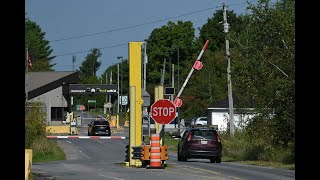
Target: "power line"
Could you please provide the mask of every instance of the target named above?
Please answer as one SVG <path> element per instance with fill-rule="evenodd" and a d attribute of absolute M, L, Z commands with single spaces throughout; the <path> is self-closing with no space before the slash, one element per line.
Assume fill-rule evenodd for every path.
<path fill-rule="evenodd" d="M 152 24 L 177 18 L 185 16 L 202 12 L 213 9 L 216 9 L 214 8 L 206 8 L 208 9 L 204 9 L 183 14 L 176 16 L 163 19 L 149 22 L 144 23 L 130 26 L 120 28 L 116 29 L 109 30 L 95 33 L 88 34 L 76 36 L 71 37 L 67 38 L 63 38 L 49 41 L 50 42 L 55 42 L 68 40 L 81 38 L 85 37 L 98 35 L 100 34 L 109 33 L 111 32 L 123 30 L 133 28 L 146 25 Z"/>
<path fill-rule="evenodd" d="M 69 53 L 64 54 L 54 55 L 55 57 L 64 56 L 76 54 L 88 52 L 92 51 L 90 50 L 83 50 L 85 51 L 81 51 Z M 123 44 L 121 44 L 110 46 L 99 48 L 96 49 L 104 49 L 117 47 L 127 45 L 127 43 Z"/>

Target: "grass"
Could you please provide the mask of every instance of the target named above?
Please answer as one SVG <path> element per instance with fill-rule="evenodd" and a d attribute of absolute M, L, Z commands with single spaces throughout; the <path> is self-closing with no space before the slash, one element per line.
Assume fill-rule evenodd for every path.
<path fill-rule="evenodd" d="M 223 156 L 222 159 L 223 162 L 235 162 L 243 164 L 255 165 L 260 166 L 264 166 L 278 168 L 284 169 L 295 170 L 295 164 L 286 164 L 278 162 L 268 161 L 262 161 L 244 160 L 240 160 L 235 158 L 231 156 Z M 172 138 L 167 132 L 165 135 L 165 144 L 169 146 L 169 150 L 172 152 L 177 152 L 177 148 L 178 142 L 179 140 Z M 286 153 L 284 152 L 278 152 L 281 153 Z"/>
<path fill-rule="evenodd" d="M 48 146 L 50 150 L 48 151 L 35 150 L 34 153 L 33 158 L 33 162 L 45 162 L 49 161 L 64 160 L 66 159 L 65 153 L 63 151 L 60 147 L 55 140 L 47 140 L 48 142 Z"/>
<path fill-rule="evenodd" d="M 272 162 L 258 161 L 239 161 L 239 163 L 252 165 L 263 166 L 278 168 L 293 170 L 295 170 L 295 164 L 284 164 L 276 162 Z"/>

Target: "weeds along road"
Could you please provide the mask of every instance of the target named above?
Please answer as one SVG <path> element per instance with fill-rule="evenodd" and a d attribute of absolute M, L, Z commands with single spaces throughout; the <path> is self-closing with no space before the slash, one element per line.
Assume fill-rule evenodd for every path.
<path fill-rule="evenodd" d="M 62 147 L 66 154 L 67 160 L 41 163 L 33 163 L 32 168 L 32 172 L 40 175 L 43 177 L 34 177 L 35 180 L 39 179 L 76 180 L 104 180 L 108 179 L 119 180 L 139 180 L 143 179 L 162 180 L 191 180 L 222 179 L 226 180 L 231 179 L 258 180 L 275 180 L 279 179 L 284 180 L 295 179 L 295 171 L 239 164 L 237 163 L 223 162 L 219 164 L 211 163 L 206 159 L 190 159 L 186 162 L 177 161 L 176 153 L 169 152 L 169 159 L 167 162 L 168 166 L 164 169 L 152 169 L 128 167 L 121 166 L 125 159 L 126 146 L 130 140 L 126 139 L 57 139 L 58 143 Z M 111 136 L 123 136 L 128 137 L 128 128 L 121 132 L 117 132 Z M 84 127 L 79 130 L 81 136 L 86 135 L 88 129 Z"/>

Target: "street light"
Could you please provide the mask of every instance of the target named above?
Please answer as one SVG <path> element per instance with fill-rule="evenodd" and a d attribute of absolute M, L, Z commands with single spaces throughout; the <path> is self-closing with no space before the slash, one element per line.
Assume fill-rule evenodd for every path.
<path fill-rule="evenodd" d="M 118 102 L 121 102 L 121 106 L 120 110 L 122 113 L 122 99 L 123 93 L 122 91 L 123 87 L 122 89 L 123 85 L 122 83 L 123 81 L 123 57 L 122 56 L 118 56 L 117 59 L 120 60 L 121 58 L 121 91 L 120 92 L 121 96 L 121 100 Z"/>

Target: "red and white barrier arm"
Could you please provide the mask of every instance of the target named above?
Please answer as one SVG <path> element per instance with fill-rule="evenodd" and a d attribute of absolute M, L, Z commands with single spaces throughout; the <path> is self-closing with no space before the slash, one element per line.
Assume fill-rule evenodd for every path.
<path fill-rule="evenodd" d="M 193 66 L 187 77 L 184 83 L 176 97 L 179 98 L 181 95 L 184 89 L 192 74 L 194 70 L 194 68 Z M 200 61 L 201 58 L 207 47 L 209 43 L 209 40 L 206 40 L 206 42 L 197 58 L 196 61 Z"/>

